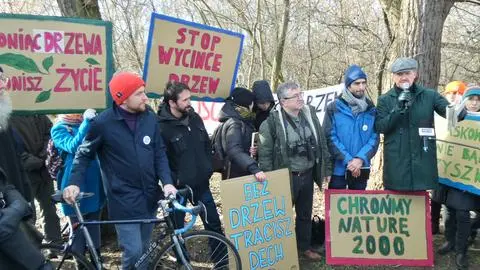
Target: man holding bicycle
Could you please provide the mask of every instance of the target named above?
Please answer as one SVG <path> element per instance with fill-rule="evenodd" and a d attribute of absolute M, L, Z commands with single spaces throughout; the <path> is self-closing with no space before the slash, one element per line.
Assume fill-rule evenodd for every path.
<path fill-rule="evenodd" d="M 83 142 L 76 154 L 70 179 L 71 185 L 65 188 L 63 197 L 67 202 L 72 203 L 80 192 L 79 187 L 85 179 L 84 175 L 90 161 L 98 155 L 108 202 L 107 205 L 111 219 L 132 219 L 153 218 L 156 214 L 157 204 L 160 194 L 158 179 L 162 182 L 165 195 L 177 193 L 172 181 L 164 144 L 156 116 L 147 106 L 148 98 L 145 94 L 145 83 L 138 75 L 128 72 L 122 72 L 115 75 L 109 83 L 110 92 L 114 101 L 113 106 L 102 113 L 92 120 L 90 129 Z M 149 244 L 154 224 L 116 224 L 116 228 L 119 245 L 123 251 L 122 258 L 122 269 L 131 269 Z"/>

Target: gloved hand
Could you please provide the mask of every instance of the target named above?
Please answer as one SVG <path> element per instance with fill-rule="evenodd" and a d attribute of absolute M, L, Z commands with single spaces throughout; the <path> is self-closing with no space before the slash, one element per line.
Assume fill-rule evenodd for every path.
<path fill-rule="evenodd" d="M 177 190 L 173 185 L 169 184 L 165 185 L 164 185 L 163 189 L 164 193 L 164 195 L 166 198 L 171 194 L 175 196 L 177 192 Z"/>
<path fill-rule="evenodd" d="M 398 97 L 398 107 L 403 110 L 409 109 L 407 108 L 410 107 L 412 103 L 412 95 L 411 93 L 406 91 L 401 91 Z"/>
<path fill-rule="evenodd" d="M 91 120 L 92 119 L 97 115 L 96 110 L 92 109 L 87 109 L 83 114 L 83 118 L 87 120 Z"/>

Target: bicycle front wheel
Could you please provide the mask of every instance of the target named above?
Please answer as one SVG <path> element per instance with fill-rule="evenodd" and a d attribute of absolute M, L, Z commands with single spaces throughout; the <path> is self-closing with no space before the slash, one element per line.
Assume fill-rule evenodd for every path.
<path fill-rule="evenodd" d="M 50 244 L 42 244 L 40 247 L 42 253 L 47 260 L 53 265 L 54 269 L 76 270 L 79 269 L 91 270 L 95 270 L 95 268 L 84 256 L 72 251 L 65 253 L 64 246 L 60 245 Z"/>
<path fill-rule="evenodd" d="M 182 246 L 183 255 L 190 265 L 192 269 L 198 270 L 202 269 L 224 269 L 241 270 L 241 261 L 238 252 L 230 241 L 224 235 L 209 231 L 197 231 L 195 232 L 190 232 L 183 235 L 184 242 Z M 179 257 L 174 243 L 172 242 L 164 246 L 150 264 L 150 269 L 190 269 L 182 265 L 181 259 Z"/>

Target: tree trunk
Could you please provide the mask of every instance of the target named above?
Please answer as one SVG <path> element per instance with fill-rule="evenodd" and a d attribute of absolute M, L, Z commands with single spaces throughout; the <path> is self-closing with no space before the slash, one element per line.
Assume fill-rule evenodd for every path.
<path fill-rule="evenodd" d="M 101 19 L 101 15 L 98 3 L 98 0 L 57 0 L 58 5 L 60 9 L 62 16 L 67 17 L 77 17 L 93 19 Z"/>
<path fill-rule="evenodd" d="M 290 0 L 284 0 L 284 10 L 283 14 L 281 30 L 280 29 L 281 34 L 279 38 L 274 59 L 272 66 L 271 83 L 271 88 L 276 89 L 278 85 L 281 72 L 281 68 L 283 57 L 287 31 L 290 18 Z"/>
<path fill-rule="evenodd" d="M 419 77 L 417 82 L 422 85 L 431 88 L 436 89 L 439 81 L 441 57 L 441 42 L 444 23 L 447 16 L 455 1 L 447 0 L 380 0 L 385 18 L 385 23 L 390 40 L 384 59 L 381 63 L 378 81 L 382 83 L 377 84 L 379 94 L 387 91 L 392 87 L 391 73 L 389 69 L 392 63 L 399 57 L 414 57 L 419 63 Z M 383 163 L 383 137 L 381 143 L 375 158 L 372 163 L 372 180 L 368 188 L 375 189 L 380 189 L 383 185 L 383 173 L 382 169 Z"/>

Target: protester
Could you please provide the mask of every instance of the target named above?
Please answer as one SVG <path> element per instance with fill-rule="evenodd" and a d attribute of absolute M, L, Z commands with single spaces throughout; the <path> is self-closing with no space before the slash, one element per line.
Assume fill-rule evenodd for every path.
<path fill-rule="evenodd" d="M 61 243 L 60 220 L 56 213 L 55 203 L 51 200 L 51 196 L 54 192 L 54 188 L 53 179 L 51 178 L 45 165 L 45 161 L 47 156 L 47 145 L 50 138 L 50 131 L 52 124 L 47 115 L 30 115 L 26 116 L 12 116 L 11 119 L 12 126 L 20 136 L 23 144 L 24 151 L 21 155 L 22 163 L 26 171 L 31 184 L 33 195 L 39 204 L 43 218 L 43 222 L 46 242 Z"/>
<path fill-rule="evenodd" d="M 255 113 L 255 120 L 254 124 L 255 126 L 255 130 L 259 130 L 261 123 L 268 117 L 271 110 L 275 104 L 274 99 L 269 83 L 265 80 L 259 80 L 254 82 L 252 87 L 252 91 L 255 97 L 254 102 L 253 112 Z"/>
<path fill-rule="evenodd" d="M 67 202 L 72 203 L 80 192 L 80 188 L 86 180 L 85 174 L 89 165 L 98 156 L 106 192 L 108 211 L 111 219 L 133 219 L 152 218 L 156 215 L 157 205 L 160 194 L 159 184 L 163 184 L 164 195 L 175 194 L 176 190 L 173 184 L 163 141 L 161 136 L 157 118 L 152 110 L 147 107 L 148 98 L 145 93 L 145 83 L 138 75 L 128 72 L 121 72 L 113 76 L 109 84 L 110 93 L 114 101 L 113 106 L 91 120 L 89 130 L 83 142 L 78 149 L 74 160 L 70 181 L 71 185 L 64 189 L 64 197 Z M 148 246 L 153 228 L 153 223 L 144 223 L 140 224 L 115 224 L 119 245 L 123 251 L 122 258 L 122 269 L 131 269 Z"/>
<path fill-rule="evenodd" d="M 8 79 L 4 74 L 0 66 L 0 172 L 0 192 L 2 192 L 3 198 L 0 202 L 0 269 L 38 269 L 43 270 L 52 269 L 52 266 L 46 262 L 41 252 L 20 228 L 20 223 L 26 218 L 33 213 L 30 205 L 33 198 L 29 182 L 18 155 L 18 151 L 13 133 L 10 117 L 12 110 L 12 104 L 9 94 L 5 91 Z"/>
<path fill-rule="evenodd" d="M 330 156 L 328 152 L 327 142 L 322 128 L 316 115 L 315 108 L 304 104 L 303 95 L 298 84 L 291 82 L 287 82 L 280 85 L 277 90 L 277 95 L 281 108 L 272 111 L 267 119 L 260 127 L 260 144 L 258 150 L 260 168 L 266 171 L 288 168 L 291 174 L 292 201 L 295 206 L 296 216 L 295 228 L 297 240 L 297 244 L 300 254 L 311 260 L 321 260 L 321 256 L 311 248 L 311 220 L 313 199 L 314 181 L 321 187 L 324 179 L 328 181 L 332 172 Z"/>
<path fill-rule="evenodd" d="M 328 105 L 323 125 L 328 143 L 330 153 L 334 161 L 334 166 L 333 173 L 328 188 L 337 189 L 344 189 L 365 190 L 369 176 L 370 170 L 370 161 L 378 149 L 379 137 L 374 128 L 375 115 L 376 113 L 375 107 L 371 100 L 366 97 L 365 93 L 367 85 L 367 76 L 361 68 L 357 65 L 352 65 L 345 70 L 344 83 L 345 87 L 339 97 Z"/>
<path fill-rule="evenodd" d="M 451 251 L 456 251 L 455 263 L 458 268 L 462 269 L 466 269 L 469 265 L 467 254 L 468 244 L 468 240 L 472 230 L 472 224 L 470 216 L 470 211 L 480 209 L 480 196 L 452 187 L 441 184 L 434 194 L 434 201 L 445 204 L 447 208 L 445 222 L 445 241 L 436 253 L 443 255 Z M 465 106 L 467 110 L 467 114 L 464 119 L 469 119 L 470 115 L 480 111 L 480 87 L 471 87 L 464 92 L 463 100 L 466 100 Z"/>
<path fill-rule="evenodd" d="M 251 138 L 254 131 L 254 124 L 253 126 L 254 115 L 251 110 L 254 102 L 254 96 L 252 92 L 244 88 L 237 87 L 232 90 L 231 94 L 226 100 L 219 114 L 219 121 L 224 123 L 222 134 L 225 134 L 225 138 L 226 146 L 225 152 L 230 165 L 222 173 L 222 179 L 228 179 L 253 174 L 258 181 L 262 181 L 266 179 L 264 172 L 260 169 L 256 161 L 250 155 Z"/>
<path fill-rule="evenodd" d="M 95 110 L 91 109 L 87 109 L 83 114 L 62 114 L 57 117 L 57 121 L 51 130 L 51 136 L 55 146 L 59 151 L 64 160 L 61 171 L 57 180 L 57 189 L 61 190 L 70 185 L 70 179 L 75 153 L 85 137 L 90 126 L 90 122 L 96 114 Z M 84 192 L 93 193 L 92 197 L 83 199 L 80 205 L 80 210 L 85 220 L 100 220 L 101 214 L 101 210 L 105 202 L 105 198 L 98 160 L 96 159 L 91 161 L 85 174 L 85 180 L 81 183 L 80 191 Z M 97 250 L 97 254 L 100 254 L 101 238 L 100 225 L 92 225 L 87 227 L 92 239 L 94 245 Z M 72 246 L 72 251 L 81 254 L 85 254 L 86 250 L 86 241 L 83 234 L 78 234 Z M 69 217 L 69 221 L 72 225 L 78 222 L 74 209 L 70 206 L 63 203 L 61 207 L 64 215 Z"/>
<path fill-rule="evenodd" d="M 160 106 L 158 112 L 162 137 L 166 144 L 167 148 L 167 155 L 172 173 L 172 177 L 177 188 L 182 188 L 188 185 L 193 190 L 193 203 L 196 204 L 200 201 L 205 206 L 206 214 L 201 214 L 201 216 L 205 229 L 223 234 L 222 227 L 216 205 L 213 198 L 209 185 L 210 178 L 213 173 L 212 162 L 212 154 L 210 140 L 202 119 L 193 109 L 190 102 L 191 94 L 190 90 L 186 84 L 175 82 L 168 82 L 164 91 L 163 102 Z M 175 213 L 176 228 L 183 228 L 185 213 L 180 212 Z M 210 242 L 211 252 L 214 252 L 218 244 L 214 241 Z"/>
<path fill-rule="evenodd" d="M 461 100 L 461 96 L 464 92 L 467 87 L 462 81 L 452 81 L 445 86 L 444 95 L 447 100 L 452 104 L 457 104 L 459 100 L 460 102 Z"/>
<path fill-rule="evenodd" d="M 376 132 L 384 134 L 384 152 L 383 181 L 385 189 L 389 190 L 410 191 L 430 190 L 437 187 L 438 177 L 435 137 L 423 132 L 434 130 L 434 111 L 444 117 L 449 102 L 435 90 L 425 88 L 416 82 L 418 75 L 418 62 L 412 58 L 397 58 L 392 65 L 391 69 L 394 85 L 388 92 L 379 97 L 377 105 L 377 116 L 375 122 Z"/>

